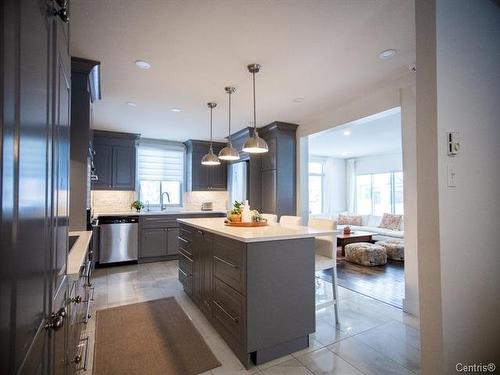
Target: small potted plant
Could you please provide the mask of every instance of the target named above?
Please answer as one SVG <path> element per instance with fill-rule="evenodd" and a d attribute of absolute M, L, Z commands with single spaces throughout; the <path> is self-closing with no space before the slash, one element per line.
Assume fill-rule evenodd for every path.
<path fill-rule="evenodd" d="M 237 201 L 235 201 L 233 205 L 233 207 L 228 213 L 228 220 L 231 222 L 241 222 L 242 207 L 242 203 Z"/>
<path fill-rule="evenodd" d="M 136 209 L 137 212 L 139 212 L 144 208 L 144 204 L 141 201 L 137 200 L 131 204 L 131 209 Z"/>

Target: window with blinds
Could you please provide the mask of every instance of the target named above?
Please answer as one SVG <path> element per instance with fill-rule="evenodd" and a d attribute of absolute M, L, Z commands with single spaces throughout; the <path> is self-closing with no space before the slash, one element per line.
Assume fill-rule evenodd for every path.
<path fill-rule="evenodd" d="M 181 206 L 182 204 L 185 164 L 185 148 L 183 143 L 162 141 L 146 139 L 141 139 L 139 143 L 137 161 L 137 171 L 139 191 L 139 199 L 147 206 L 153 207 L 159 206 L 162 199 L 165 206 Z"/>

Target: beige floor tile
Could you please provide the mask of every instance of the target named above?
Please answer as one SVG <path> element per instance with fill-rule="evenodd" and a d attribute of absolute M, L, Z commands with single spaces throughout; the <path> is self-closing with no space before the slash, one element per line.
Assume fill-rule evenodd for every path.
<path fill-rule="evenodd" d="M 312 338 L 320 343 L 321 345 L 326 346 L 349 336 L 349 333 L 344 332 L 337 328 L 334 323 L 332 324 L 320 318 L 316 318 L 316 330 Z"/>
<path fill-rule="evenodd" d="M 280 357 L 262 364 L 258 366 L 257 367 L 262 371 L 266 369 L 277 365 L 290 360 L 294 358 L 290 355 L 286 355 L 281 357 Z"/>
<path fill-rule="evenodd" d="M 385 356 L 356 338 L 356 336 L 338 342 L 327 347 L 332 351 L 367 375 L 408 375 L 413 374 L 409 370 Z"/>
<path fill-rule="evenodd" d="M 276 365 L 268 368 L 262 371 L 263 374 L 268 375 L 313 375 L 310 371 L 298 361 L 294 358 L 293 358 Z"/>
<path fill-rule="evenodd" d="M 335 374 L 344 375 L 362 375 L 362 373 L 343 359 L 326 348 L 323 348 L 305 355 L 297 358 L 305 367 L 315 374 L 320 375 L 331 375 Z"/>
<path fill-rule="evenodd" d="M 296 358 L 303 355 L 322 348 L 325 346 L 318 341 L 314 339 L 314 335 L 310 335 L 309 342 L 309 347 L 306 348 L 293 353 L 291 355 Z"/>

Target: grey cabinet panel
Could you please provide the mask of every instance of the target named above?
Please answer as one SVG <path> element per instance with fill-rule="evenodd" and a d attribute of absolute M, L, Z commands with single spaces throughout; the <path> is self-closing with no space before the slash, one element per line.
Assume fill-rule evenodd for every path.
<path fill-rule="evenodd" d="M 177 255 L 179 254 L 178 247 L 178 241 L 179 229 L 177 228 L 169 228 L 167 229 L 168 241 L 167 254 L 170 255 Z"/>
<path fill-rule="evenodd" d="M 276 203 L 277 195 L 276 188 L 277 190 L 276 181 L 276 170 L 269 170 L 265 171 L 262 171 L 262 175 L 261 179 L 262 183 L 261 198 L 261 212 L 266 213 L 277 214 L 277 210 Z"/>
<path fill-rule="evenodd" d="M 95 172 L 98 177 L 98 181 L 92 181 L 92 189 L 107 189 L 112 187 L 112 148 L 110 145 L 96 144 L 95 143 L 94 148 L 95 153 L 94 158 Z"/>
<path fill-rule="evenodd" d="M 276 137 L 271 137 L 266 139 L 265 139 L 268 145 L 268 152 L 263 154 L 261 160 L 261 168 L 263 171 L 272 169 L 276 169 L 277 165 L 276 166 L 277 148 L 277 141 Z"/>
<path fill-rule="evenodd" d="M 94 137 L 93 142 L 95 154 L 94 159 L 95 173 L 99 179 L 92 182 L 92 189 L 97 190 L 135 190 L 136 162 L 136 139 L 140 136 L 136 134 L 122 133 L 102 131 L 94 131 Z"/>
<path fill-rule="evenodd" d="M 205 141 L 190 140 L 185 142 L 187 154 L 187 190 L 190 191 L 222 191 L 227 190 L 227 164 L 221 160 L 221 164 L 216 166 L 210 166 L 202 165 L 201 161 L 203 157 L 209 151 L 210 143 Z M 227 144 L 214 142 L 213 147 L 214 154 L 218 155 L 219 151 Z"/>
<path fill-rule="evenodd" d="M 135 190 L 135 172 L 136 152 L 135 147 L 117 146 L 113 146 L 112 151 L 113 152 L 112 159 L 113 176 L 112 183 L 114 188 L 126 190 Z"/>
<path fill-rule="evenodd" d="M 216 325 L 223 337 L 228 337 L 244 345 L 245 333 L 245 321 L 246 299 L 236 291 L 218 279 L 214 277 L 213 290 L 213 318 Z"/>
<path fill-rule="evenodd" d="M 141 258 L 166 256 L 168 251 L 168 233 L 167 229 L 161 228 L 143 228 L 141 231 L 141 236 L 140 240 L 141 244 L 140 249 L 140 256 Z"/>

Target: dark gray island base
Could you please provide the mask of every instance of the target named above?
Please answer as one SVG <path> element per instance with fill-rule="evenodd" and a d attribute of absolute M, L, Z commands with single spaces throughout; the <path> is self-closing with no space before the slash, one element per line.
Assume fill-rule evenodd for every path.
<path fill-rule="evenodd" d="M 253 363 L 257 365 L 296 351 L 309 346 L 309 334 L 315 332 L 314 246 L 314 237 L 268 240 L 263 236 L 250 242 L 239 240 L 185 223 L 186 220 L 180 220 L 179 235 L 179 279 L 183 285 L 184 289 L 247 369 Z"/>

